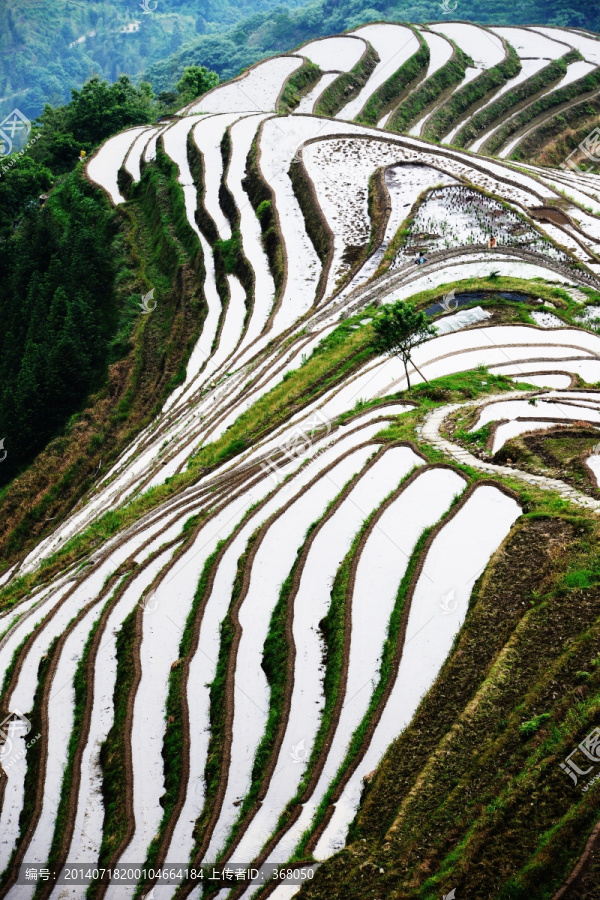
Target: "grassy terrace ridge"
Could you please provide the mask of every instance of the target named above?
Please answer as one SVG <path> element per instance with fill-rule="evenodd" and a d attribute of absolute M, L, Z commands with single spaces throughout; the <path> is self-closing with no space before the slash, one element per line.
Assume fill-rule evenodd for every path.
<path fill-rule="evenodd" d="M 235 637 L 235 628 L 232 618 L 232 611 L 235 607 L 242 591 L 246 566 L 260 532 L 259 526 L 250 537 L 242 554 L 238 559 L 228 612 L 220 625 L 219 651 L 214 679 L 210 685 L 210 702 L 209 711 L 210 733 L 204 773 L 205 783 L 205 791 L 203 808 L 195 824 L 193 835 L 195 843 L 190 858 L 195 861 L 202 848 L 206 853 L 205 836 L 212 819 L 216 815 L 215 804 L 218 798 L 222 782 L 223 755 L 226 749 L 226 724 L 228 702 L 227 691 L 228 674 L 231 663 L 231 655 Z M 234 533 L 239 532 L 237 527 Z"/>
<path fill-rule="evenodd" d="M 396 102 L 415 80 L 426 70 L 430 60 L 430 52 L 429 47 L 422 35 L 413 26 L 411 29 L 419 41 L 419 49 L 396 70 L 369 98 L 364 108 L 354 120 L 358 123 L 375 127 L 385 113 L 386 109 Z"/>
<path fill-rule="evenodd" d="M 300 560 L 306 543 L 318 524 L 317 520 L 308 527 L 303 544 L 298 549 L 296 559 L 288 576 L 282 584 L 279 596 L 272 614 L 263 650 L 262 666 L 267 679 L 269 690 L 269 708 L 265 729 L 257 748 L 252 768 L 250 786 L 243 799 L 237 820 L 234 824 L 227 842 L 227 847 L 236 839 L 245 818 L 256 803 L 264 785 L 264 777 L 274 752 L 278 733 L 282 725 L 287 683 L 287 668 L 289 660 L 290 650 L 286 634 L 286 626 L 288 619 L 288 604 Z M 323 515 L 327 514 L 330 504 Z"/>
<path fill-rule="evenodd" d="M 323 73 L 317 64 L 305 58 L 301 67 L 288 78 L 281 96 L 278 103 L 277 111 L 284 114 L 292 112 L 298 105 L 303 96 L 319 81 Z"/>
<path fill-rule="evenodd" d="M 380 167 L 368 177 L 367 210 L 370 227 L 368 242 L 361 247 L 352 248 L 352 252 L 345 256 L 350 266 L 337 280 L 334 289 L 336 293 L 351 282 L 356 274 L 383 240 L 388 219 L 388 201 L 389 196 L 385 184 L 385 167 Z M 369 305 L 363 309 L 363 316 L 376 316 L 376 306 Z M 307 224 L 312 214 L 311 208 L 309 204 L 304 212 Z M 294 185 L 297 197 L 302 207 L 301 194 Z"/>
<path fill-rule="evenodd" d="M 360 59 L 351 70 L 338 76 L 325 90 L 319 99 L 314 111 L 314 115 L 334 117 L 350 100 L 356 97 L 367 81 L 380 60 L 376 51 L 370 43 L 366 42 L 368 46 Z"/>
<path fill-rule="evenodd" d="M 287 374 L 282 381 L 241 415 L 219 439 L 203 448 L 191 461 L 188 470 L 169 479 L 163 484 L 151 489 L 122 507 L 108 511 L 41 564 L 35 572 L 15 579 L 0 591 L 0 610 L 9 609 L 28 596 L 35 587 L 46 582 L 59 572 L 84 560 L 89 553 L 171 497 L 223 462 L 236 456 L 258 439 L 266 435 L 304 405 L 324 392 L 371 357 L 370 343 L 372 330 L 370 324 L 351 329 L 365 316 L 363 311 L 339 324 L 298 369 Z M 459 291 L 482 290 L 494 293 L 503 290 L 521 292 L 526 296 L 532 296 L 532 285 L 537 296 L 554 303 L 557 308 L 553 312 L 565 319 L 565 325 L 572 321 L 580 308 L 565 291 L 537 280 L 529 281 L 507 277 L 488 278 L 451 282 L 415 295 L 410 301 L 419 307 L 427 307 L 438 300 L 451 289 Z M 498 306 L 505 310 L 507 320 L 530 322 L 526 305 L 496 300 L 487 303 L 477 300 L 477 305 Z M 600 294 L 588 290 L 591 302 L 600 302 Z"/>
<path fill-rule="evenodd" d="M 36 803 L 39 785 L 39 769 L 42 763 L 42 750 L 43 740 L 33 738 L 43 735 L 43 725 L 42 704 L 47 679 L 50 674 L 54 652 L 60 639 L 56 637 L 50 644 L 46 653 L 42 658 L 39 665 L 32 709 L 26 713 L 31 725 L 30 737 L 28 741 L 29 746 L 26 752 L 23 805 L 19 817 L 19 831 L 15 848 L 12 852 L 6 867 L 0 878 L 0 890 L 5 889 L 14 875 L 13 866 L 21 847 L 21 843 L 28 830 L 32 827 L 36 810 Z"/>
<path fill-rule="evenodd" d="M 599 66 L 581 78 L 540 98 L 526 107 L 510 119 L 495 132 L 484 144 L 481 149 L 483 153 L 495 154 L 515 133 L 538 117 L 558 106 L 575 100 L 579 95 L 593 91 L 600 86 L 600 68 Z M 516 160 L 523 159 L 518 153 L 518 145 L 510 156 Z"/>
<path fill-rule="evenodd" d="M 548 86 L 559 82 L 566 73 L 569 64 L 582 58 L 578 51 L 571 51 L 562 57 L 553 61 L 535 74 L 510 90 L 471 117 L 455 136 L 452 142 L 454 146 L 462 148 L 473 141 L 496 121 L 504 116 L 518 104 L 533 96 Z"/>
<path fill-rule="evenodd" d="M 307 233 L 321 261 L 322 267 L 318 285 L 315 293 L 316 297 L 321 298 L 325 292 L 329 270 L 334 251 L 334 235 L 318 204 L 318 200 L 314 185 L 306 170 L 303 159 L 293 159 L 288 172 L 289 178 L 297 201 L 300 207 L 304 220 Z"/>
<path fill-rule="evenodd" d="M 518 152 L 522 157 L 539 165 L 559 166 L 584 140 L 594 129 L 600 115 L 600 97 L 596 96 L 582 101 L 560 111 L 527 134 L 519 143 Z M 581 150 L 579 163 L 583 168 L 590 162 Z"/>
<path fill-rule="evenodd" d="M 112 598 L 110 598 L 99 613 L 88 635 L 82 655 L 77 665 L 73 679 L 74 695 L 74 707 L 72 728 L 67 750 L 66 764 L 63 773 L 59 800 L 51 843 L 47 861 L 48 867 L 52 870 L 56 870 L 63 850 L 68 849 L 63 846 L 69 811 L 69 803 L 74 777 L 74 765 L 76 753 L 81 736 L 84 717 L 85 706 L 88 701 L 88 692 L 87 671 L 91 649 L 105 609 L 110 605 Z M 47 892 L 47 887 L 43 882 L 39 882 L 34 893 L 34 899 Z"/>
<path fill-rule="evenodd" d="M 260 224 L 262 236 L 261 241 L 268 260 L 269 266 L 275 285 L 276 291 L 273 304 L 277 303 L 283 288 L 285 274 L 284 251 L 277 219 L 277 214 L 272 190 L 263 177 L 259 165 L 259 130 L 253 140 L 247 159 L 246 166 L 247 175 L 242 181 L 242 185 L 248 196 Z"/>
<path fill-rule="evenodd" d="M 215 550 L 207 559 L 204 565 L 180 642 L 178 659 L 171 669 L 165 710 L 166 724 L 162 753 L 165 782 L 165 792 L 161 800 L 163 814 L 157 835 L 151 841 L 147 851 L 144 868 L 150 869 L 158 867 L 157 855 L 163 836 L 172 816 L 179 798 L 183 773 L 184 733 L 184 692 L 187 687 L 183 679 L 183 663 L 190 660 L 196 620 L 205 601 L 211 570 L 225 541 L 220 541 Z M 134 896 L 139 894 L 139 888 Z M 194 526 L 190 521 L 190 528 Z"/>
<path fill-rule="evenodd" d="M 221 298 L 223 310 L 226 310 L 230 297 L 230 293 L 227 275 L 232 274 L 236 275 L 245 292 L 245 306 L 244 327 L 247 325 L 254 301 L 255 273 L 244 252 L 240 227 L 240 214 L 232 194 L 226 184 L 226 176 L 228 172 L 232 153 L 231 135 L 229 128 L 224 132 L 220 147 L 223 164 L 223 178 L 219 187 L 219 202 L 231 226 L 231 237 L 227 239 L 216 238 L 213 244 L 213 250 L 216 286 Z M 216 349 L 218 334 L 215 334 L 212 350 Z M 221 318 L 225 318 L 222 311 Z"/>
<path fill-rule="evenodd" d="M 454 48 L 454 53 L 450 59 L 406 97 L 393 112 L 385 126 L 385 130 L 396 133 L 405 132 L 414 124 L 430 105 L 440 97 L 443 92 L 460 83 L 464 77 L 468 65 L 474 65 L 473 60 L 451 41 Z"/>
<path fill-rule="evenodd" d="M 489 94 L 517 75 L 522 70 L 519 56 L 509 43 L 507 57 L 496 66 L 486 70 L 475 79 L 458 90 L 437 110 L 428 119 L 423 130 L 423 138 L 439 142 L 468 110 L 472 106 L 482 100 Z"/>
<path fill-rule="evenodd" d="M 113 723 L 107 736 L 100 749 L 100 764 L 103 777 L 102 788 L 104 804 L 104 817 L 98 865 L 105 868 L 113 859 L 116 851 L 121 845 L 129 827 L 125 798 L 126 768 L 124 730 L 131 693 L 135 679 L 135 668 L 134 659 L 138 607 L 136 605 L 125 619 L 117 635 L 116 652 L 117 667 L 113 703 L 114 714 Z M 91 883 L 86 892 L 86 896 L 91 899 L 98 894 L 99 883 Z"/>

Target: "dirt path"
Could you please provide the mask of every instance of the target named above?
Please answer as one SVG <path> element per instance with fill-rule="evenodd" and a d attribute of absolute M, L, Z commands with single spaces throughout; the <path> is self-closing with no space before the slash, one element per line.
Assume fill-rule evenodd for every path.
<path fill-rule="evenodd" d="M 594 511 L 600 514 L 600 502 L 571 487 L 564 482 L 557 479 L 525 473 L 516 468 L 484 462 L 459 445 L 451 442 L 441 436 L 440 429 L 445 419 L 456 410 L 474 405 L 473 400 L 462 403 L 452 404 L 435 409 L 427 417 L 420 430 L 421 438 L 458 462 L 490 474 L 509 476 L 526 482 L 544 490 L 555 491 L 564 499 Z M 540 392 L 528 393 L 517 391 L 504 394 L 502 399 L 526 399 L 533 396 L 540 396 Z M 498 395 L 490 395 L 489 399 L 497 399 Z M 477 402 L 478 406 L 482 402 L 481 398 Z"/>

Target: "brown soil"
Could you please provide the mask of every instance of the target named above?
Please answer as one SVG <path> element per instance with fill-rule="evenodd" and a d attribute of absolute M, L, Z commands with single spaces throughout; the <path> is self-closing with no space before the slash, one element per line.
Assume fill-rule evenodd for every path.
<path fill-rule="evenodd" d="M 529 212 L 533 219 L 544 222 L 548 222 L 552 224 L 569 226 L 573 224 L 569 216 L 562 210 L 554 206 L 541 206 L 539 207 L 533 207 L 529 208 Z"/>
<path fill-rule="evenodd" d="M 521 469 L 535 474 L 560 479 L 574 488 L 596 498 L 600 497 L 600 490 L 593 474 L 587 465 L 586 461 L 594 446 L 600 442 L 600 432 L 589 426 L 575 426 L 566 428 L 563 424 L 545 431 L 521 435 L 505 444 L 492 459 L 495 464 L 506 464 L 509 458 Z"/>

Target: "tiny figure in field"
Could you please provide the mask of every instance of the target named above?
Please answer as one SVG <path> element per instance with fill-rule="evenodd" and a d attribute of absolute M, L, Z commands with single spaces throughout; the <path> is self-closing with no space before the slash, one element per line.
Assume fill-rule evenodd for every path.
<path fill-rule="evenodd" d="M 489 238 L 488 245 L 489 249 L 493 249 L 496 248 L 497 244 L 497 240 L 493 235 Z"/>

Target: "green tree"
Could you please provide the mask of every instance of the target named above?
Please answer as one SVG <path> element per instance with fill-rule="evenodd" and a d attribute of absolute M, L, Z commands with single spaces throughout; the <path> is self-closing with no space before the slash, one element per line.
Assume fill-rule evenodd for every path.
<path fill-rule="evenodd" d="M 90 391 L 102 383 L 107 369 L 109 345 L 118 316 L 114 290 L 115 264 L 113 239 L 117 234 L 118 220 L 108 201 L 100 196 L 77 169 L 61 181 L 41 210 L 37 203 L 26 207 L 19 228 L 3 243 L 0 258 L 0 320 L 3 326 L 0 336 L 0 436 L 9 455 L 0 468 L 0 484 L 5 483 L 23 469 L 80 406 Z"/>
<path fill-rule="evenodd" d="M 192 65 L 185 68 L 182 76 L 176 86 L 182 102 L 187 103 L 204 94 L 219 83 L 219 77 L 216 72 L 210 70 L 204 66 Z"/>
<path fill-rule="evenodd" d="M 436 334 L 436 330 L 423 311 L 418 311 L 404 301 L 399 300 L 392 304 L 384 306 L 381 313 L 375 320 L 373 324 L 374 333 L 373 346 L 377 353 L 391 355 L 401 359 L 404 365 L 408 388 L 411 389 L 408 367 L 409 361 L 425 381 L 427 380 L 411 358 L 414 349 Z"/>
<path fill-rule="evenodd" d="M 12 167 L 0 160 L 0 238 L 8 236 L 12 231 L 14 222 L 19 218 L 25 206 L 32 203 L 37 206 L 39 196 L 50 188 L 53 182 L 52 172 L 26 152 L 22 157 L 16 158 Z"/>
<path fill-rule="evenodd" d="M 134 125 L 146 124 L 154 120 L 156 113 L 153 94 L 149 84 L 142 82 L 138 87 L 132 84 L 127 76 L 122 76 L 112 85 L 95 77 L 89 79 L 80 90 L 71 90 L 71 100 L 68 104 L 56 107 L 47 106 L 35 124 L 41 127 L 40 136 L 31 150 L 31 156 L 57 174 L 66 173 L 72 169 L 82 149 L 89 153 L 108 137 Z"/>

